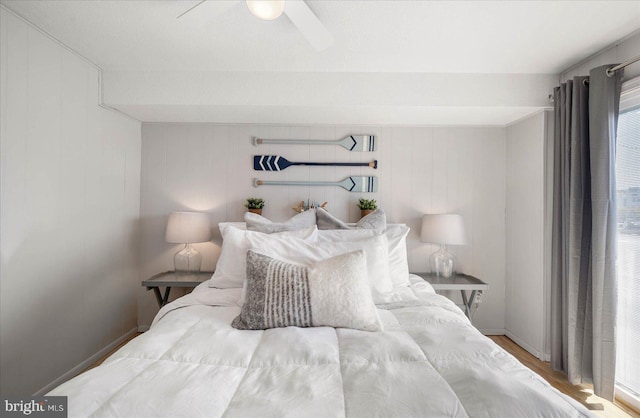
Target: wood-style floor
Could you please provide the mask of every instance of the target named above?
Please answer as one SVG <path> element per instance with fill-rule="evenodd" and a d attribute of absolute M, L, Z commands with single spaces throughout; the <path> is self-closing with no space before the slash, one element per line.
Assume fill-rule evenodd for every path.
<path fill-rule="evenodd" d="M 593 394 L 593 389 L 588 385 L 573 385 L 568 382 L 566 374 L 551 369 L 550 363 L 541 361 L 518 345 L 506 336 L 489 336 L 492 340 L 519 360 L 519 361 L 549 382 L 552 386 L 586 406 L 586 407 L 602 417 L 611 418 L 640 418 L 640 414 L 620 402 L 613 403 L 598 397 Z M 107 358 L 132 339 L 141 334 L 137 333 L 128 340 L 124 342 L 90 366 L 85 371 L 98 366 Z"/>
<path fill-rule="evenodd" d="M 541 361 L 518 345 L 506 336 L 489 336 L 492 340 L 519 360 L 519 361 L 549 382 L 555 388 L 576 400 L 600 416 L 610 418 L 626 418 L 631 417 L 636 418 L 640 418 L 640 415 L 625 405 L 616 401 L 615 404 L 594 395 L 592 386 L 588 385 L 573 385 L 568 382 L 566 374 L 551 369 L 550 363 Z"/>
<path fill-rule="evenodd" d="M 142 334 L 143 333 L 137 332 L 139 333 L 134 334 L 129 338 L 121 343 L 119 345 L 103 356 L 80 373 L 83 373 L 96 367 L 100 365 L 109 357 L 133 339 Z"/>

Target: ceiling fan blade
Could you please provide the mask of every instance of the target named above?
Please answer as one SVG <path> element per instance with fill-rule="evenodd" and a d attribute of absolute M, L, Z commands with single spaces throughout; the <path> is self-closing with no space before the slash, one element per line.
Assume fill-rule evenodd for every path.
<path fill-rule="evenodd" d="M 196 20 L 210 21 L 222 15 L 239 3 L 237 0 L 228 0 L 224 1 L 220 0 L 214 0 L 210 1 L 206 0 L 201 0 L 177 16 L 177 19 L 198 21 Z M 193 11 L 197 8 L 197 12 Z"/>
<path fill-rule="evenodd" d="M 198 3 L 191 7 L 186 10 L 177 16 L 176 19 L 179 19 L 199 6 L 203 4 L 206 0 L 202 0 L 198 2 Z"/>
<path fill-rule="evenodd" d="M 285 6 L 284 12 L 299 30 L 307 40 L 316 50 L 321 51 L 326 49 L 334 42 L 334 38 L 307 5 L 304 1 L 298 0 L 287 0 Z"/>

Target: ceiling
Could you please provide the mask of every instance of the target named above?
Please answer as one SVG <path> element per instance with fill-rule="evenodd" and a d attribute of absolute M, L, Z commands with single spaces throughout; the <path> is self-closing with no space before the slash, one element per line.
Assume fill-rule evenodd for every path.
<path fill-rule="evenodd" d="M 556 74 L 640 28 L 640 1 L 306 1 L 309 6 L 335 38 L 335 44 L 321 52 L 314 50 L 285 15 L 274 21 L 261 21 L 250 14 L 243 1 L 225 1 L 209 0 L 179 20 L 176 16 L 199 2 L 176 0 L 154 1 L 57 1 L 1 0 L 2 4 L 44 30 L 100 67 L 106 72 L 179 72 L 183 71 L 257 73 L 399 73 L 496 74 Z M 166 108 L 162 118 L 172 119 L 165 112 L 176 103 L 149 103 Z M 142 103 L 114 103 L 134 109 Z M 147 108 L 143 119 L 154 119 Z"/>

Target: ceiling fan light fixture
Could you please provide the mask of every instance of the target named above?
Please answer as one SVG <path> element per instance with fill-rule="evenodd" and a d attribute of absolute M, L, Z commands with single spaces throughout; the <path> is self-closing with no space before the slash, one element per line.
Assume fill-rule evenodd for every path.
<path fill-rule="evenodd" d="M 273 20 L 279 17 L 283 13 L 285 6 L 285 0 L 246 0 L 247 6 L 252 14 L 257 17 L 263 20 Z"/>

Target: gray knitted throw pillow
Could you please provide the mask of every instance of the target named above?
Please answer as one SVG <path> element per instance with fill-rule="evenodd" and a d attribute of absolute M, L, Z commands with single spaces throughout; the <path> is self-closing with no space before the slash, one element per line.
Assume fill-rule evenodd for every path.
<path fill-rule="evenodd" d="M 366 259 L 363 250 L 340 255 L 317 263 L 308 267 L 279 260 L 250 250 L 247 254 L 247 282 L 246 299 L 239 316 L 233 320 L 232 326 L 238 329 L 265 329 L 292 326 L 302 327 L 325 326 L 358 329 L 368 331 L 381 331 L 382 327 L 367 279 Z"/>

